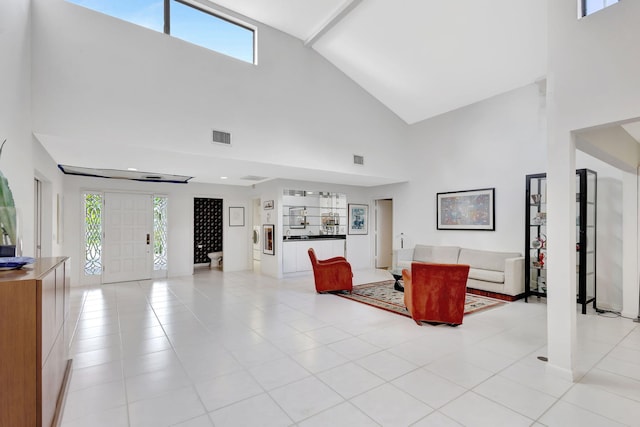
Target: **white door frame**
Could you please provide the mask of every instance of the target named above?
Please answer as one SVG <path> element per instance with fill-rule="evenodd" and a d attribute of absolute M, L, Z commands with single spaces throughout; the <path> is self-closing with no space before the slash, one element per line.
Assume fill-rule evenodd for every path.
<path fill-rule="evenodd" d="M 375 268 L 388 268 L 392 267 L 393 239 L 393 199 L 375 199 L 375 206 Z"/>
<path fill-rule="evenodd" d="M 262 253 L 261 243 L 261 209 L 262 203 L 260 198 L 255 198 L 252 203 L 252 258 L 253 270 L 260 273 L 260 265 Z"/>
<path fill-rule="evenodd" d="M 42 209 L 42 182 L 38 177 L 34 177 L 34 256 L 39 259 L 42 255 L 42 218 L 43 214 Z M 62 220 L 59 217 L 58 221 Z"/>

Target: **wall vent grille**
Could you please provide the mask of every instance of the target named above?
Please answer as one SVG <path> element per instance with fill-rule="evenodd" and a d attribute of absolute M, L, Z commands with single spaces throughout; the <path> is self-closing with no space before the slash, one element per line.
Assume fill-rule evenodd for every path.
<path fill-rule="evenodd" d="M 231 145 L 231 133 L 222 131 L 214 130 L 212 132 L 212 140 L 214 143 L 218 143 L 227 145 Z"/>
<path fill-rule="evenodd" d="M 353 155 L 353 163 L 357 165 L 364 165 L 364 157 L 360 155 Z"/>

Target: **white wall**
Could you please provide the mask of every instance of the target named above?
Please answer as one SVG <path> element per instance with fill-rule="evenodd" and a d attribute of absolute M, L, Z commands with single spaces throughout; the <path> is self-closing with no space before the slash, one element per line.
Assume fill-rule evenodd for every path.
<path fill-rule="evenodd" d="M 0 170 L 8 180 L 18 212 L 19 230 L 23 247 L 22 254 L 30 257 L 33 253 L 33 172 L 31 124 L 31 56 L 30 47 L 31 39 L 30 0 L 5 0 L 0 3 L 0 75 L 0 143 L 7 138 L 0 162 Z"/>
<path fill-rule="evenodd" d="M 32 147 L 34 167 L 34 176 L 40 180 L 42 187 L 42 217 L 41 256 L 58 256 L 67 255 L 64 251 L 63 247 L 64 235 L 64 199 L 63 176 L 62 172 L 58 169 L 57 165 L 35 137 L 33 137 Z M 73 264 L 76 260 L 69 261 Z"/>
<path fill-rule="evenodd" d="M 640 73 L 640 56 L 635 54 L 640 33 L 637 20 L 640 15 L 640 3 L 626 1 L 620 2 L 580 20 L 576 19 L 576 2 L 572 0 L 562 0 L 549 3 L 550 17 L 549 54 L 551 103 L 552 109 L 550 136 L 560 150 L 571 144 L 571 131 L 640 118 L 640 85 L 637 80 Z M 638 296 L 637 256 L 637 251 L 623 255 L 623 264 L 632 265 L 636 273 L 623 283 L 624 299 L 631 298 L 636 308 L 633 313 L 625 313 L 630 317 L 636 317 Z M 637 234 L 623 233 L 624 238 L 637 240 Z M 636 216 L 636 211 L 632 209 L 625 214 Z M 558 157 L 558 152 L 550 151 L 549 156 Z M 611 141 L 612 151 L 617 147 L 616 142 Z M 571 242 L 557 242 L 570 247 Z M 560 167 L 568 168 L 572 166 L 566 163 Z M 630 203 L 624 206 L 638 205 Z"/>
<path fill-rule="evenodd" d="M 152 170 L 154 154 L 174 153 L 173 174 L 190 174 L 190 164 L 174 149 L 177 143 L 183 151 L 203 157 L 220 157 L 313 169 L 321 168 L 339 172 L 376 175 L 385 170 L 390 177 L 401 173 L 401 167 L 393 155 L 397 147 L 405 144 L 407 127 L 399 118 L 312 49 L 304 46 L 301 41 L 253 21 L 258 28 L 259 65 L 248 64 L 165 35 L 59 0 L 34 0 L 34 79 L 34 132 L 51 141 L 51 147 L 72 144 L 79 146 L 76 165 L 89 156 L 101 155 L 105 167 L 122 152 L 148 152 L 150 165 L 139 165 L 139 170 Z M 210 143 L 211 128 L 233 132 L 233 147 L 222 147 Z M 365 166 L 353 166 L 353 154 L 365 155 Z"/>
<path fill-rule="evenodd" d="M 640 117 L 640 88 L 637 77 L 640 73 L 640 56 L 635 54 L 640 33 L 637 20 L 640 15 L 640 2 L 622 1 L 582 19 L 577 19 L 577 2 L 573 0 L 557 0 L 549 2 L 548 121 L 549 125 L 548 144 L 548 213 L 549 219 L 548 238 L 555 243 L 549 247 L 548 254 L 555 261 L 549 265 L 549 282 L 557 283 L 558 287 L 550 288 L 548 302 L 548 368 L 567 378 L 575 378 L 576 337 L 575 288 L 575 271 L 571 268 L 575 254 L 575 204 L 568 198 L 575 192 L 573 174 L 575 166 L 575 131 L 632 119 Z M 635 300 L 636 311 L 622 314 L 632 317 L 637 316 L 638 286 L 637 232 L 627 234 L 623 226 L 623 237 L 635 240 L 632 246 L 623 241 L 623 248 L 636 247 L 634 251 L 623 250 L 623 271 L 632 267 L 636 274 L 623 274 L 623 305 L 629 300 Z M 634 205 L 623 199 L 623 223 L 629 224 L 624 218 L 638 213 L 627 207 Z M 623 187 L 623 194 L 629 193 Z"/>
<path fill-rule="evenodd" d="M 372 212 L 371 201 L 367 195 L 367 189 L 363 187 L 348 186 L 305 181 L 283 180 L 276 180 L 256 185 L 254 198 L 259 196 L 263 202 L 269 200 L 274 200 L 275 205 L 273 210 L 261 209 L 261 218 L 262 224 L 274 224 L 276 241 L 275 252 L 274 256 L 262 254 L 261 259 L 261 273 L 275 277 L 282 277 L 283 216 L 285 213 L 283 209 L 283 189 L 304 190 L 317 192 L 321 191 L 341 193 L 346 195 L 347 203 L 369 204 L 369 233 L 365 235 L 347 235 L 346 243 L 347 259 L 354 270 L 373 268 L 372 248 L 373 234 L 371 227 Z"/>
<path fill-rule="evenodd" d="M 60 0 L 34 0 L 33 56 L 37 59 L 33 71 L 34 129 L 55 156 L 56 145 L 74 145 L 78 164 L 90 156 L 101 158 L 104 168 L 110 168 L 110 157 L 141 151 L 148 152 L 149 164 L 145 170 L 155 170 L 153 161 L 158 155 L 174 151 L 176 144 L 190 153 L 201 153 L 199 161 L 214 156 L 310 168 L 322 167 L 341 173 L 354 173 L 352 154 L 365 155 L 365 166 L 357 168 L 359 174 L 397 174 L 402 167 L 394 153 L 406 145 L 407 125 L 323 58 L 298 40 L 255 22 L 259 32 L 259 66 L 254 66 Z M 76 257 L 80 256 L 80 190 L 168 191 L 170 198 L 170 275 L 191 274 L 192 199 L 195 195 L 225 198 L 225 216 L 228 205 L 245 206 L 248 215 L 252 208 L 244 188 L 202 187 L 152 187 L 146 184 L 65 177 L 65 251 Z M 266 274 L 281 276 L 281 187 L 268 184 L 251 196 L 277 202 L 274 211 L 261 213 L 262 223 L 275 223 L 277 243 L 275 256 L 262 255 L 261 270 Z M 250 229 L 225 228 L 224 270 L 247 269 L 250 255 Z M 370 236 L 354 236 L 347 241 L 347 251 L 355 269 L 371 266 Z M 212 128 L 233 132 L 233 148 L 210 145 L 208 138 Z M 191 164 L 175 152 L 171 173 L 190 175 Z M 349 192 L 356 195 L 354 202 L 369 203 L 354 186 Z M 326 191 L 341 187 L 320 185 L 319 189 Z M 73 272 L 79 278 L 79 265 Z"/>
<path fill-rule="evenodd" d="M 534 84 L 520 89 L 426 121 L 414 126 L 412 130 L 412 143 L 419 154 L 407 157 L 406 161 L 413 175 L 410 183 L 378 187 L 367 192 L 371 199 L 390 197 L 394 199 L 394 248 L 400 248 L 399 233 L 405 233 L 405 247 L 413 247 L 416 243 L 437 244 L 448 244 L 481 249 L 524 252 L 524 191 L 526 174 L 546 172 L 546 119 L 545 98 Z M 598 307 L 620 311 L 622 303 L 622 268 L 620 260 L 622 256 L 622 171 L 583 152 L 577 152 L 576 168 L 589 168 L 598 172 Z M 436 230 L 436 193 L 441 192 L 479 188 L 496 187 L 496 232 Z"/>
<path fill-rule="evenodd" d="M 112 191 L 166 195 L 168 199 L 168 222 L 169 226 L 168 247 L 168 274 L 171 277 L 193 274 L 193 198 L 198 197 L 223 198 L 223 233 L 224 271 L 247 270 L 251 268 L 251 229 L 250 220 L 252 212 L 252 206 L 248 188 L 243 187 L 201 184 L 194 183 L 184 184 L 152 183 L 81 177 L 64 175 L 65 231 L 64 247 L 65 253 L 75 259 L 82 260 L 84 255 L 81 231 L 83 218 L 82 213 L 82 200 L 81 195 L 83 191 Z M 230 206 L 245 208 L 245 227 L 229 227 L 228 215 Z M 81 274 L 81 262 L 73 262 L 72 267 L 72 283 L 84 283 Z"/>
<path fill-rule="evenodd" d="M 576 130 L 618 121 L 631 119 L 640 117 L 640 85 L 637 78 L 640 68 L 640 56 L 634 54 L 640 32 L 637 22 L 640 11 L 640 3 L 632 1 L 622 1 L 580 20 L 576 19 L 576 2 L 572 0 L 558 0 L 550 3 L 550 43 L 549 47 L 551 83 L 550 89 L 553 93 L 555 113 L 553 117 L 557 124 L 572 130 Z"/>
<path fill-rule="evenodd" d="M 413 247 L 416 243 L 454 245 L 478 249 L 523 252 L 525 245 L 524 239 L 525 175 L 546 171 L 546 151 L 544 142 L 546 137 L 544 100 L 534 84 L 425 121 L 411 127 L 411 151 L 401 159 L 412 177 L 409 183 L 383 187 L 370 191 L 372 199 L 389 197 L 394 199 L 394 248 L 400 248 L 399 233 L 405 233 L 405 247 Z M 480 188 L 495 188 L 496 231 L 436 230 L 436 193 Z"/>
<path fill-rule="evenodd" d="M 370 170 L 410 170 L 411 183 L 367 189 L 349 189 L 349 202 L 370 204 L 377 198 L 394 198 L 394 237 L 404 231 L 408 248 L 417 243 L 454 244 L 468 247 L 523 252 L 524 203 L 524 175 L 547 170 L 545 103 L 535 84 L 408 127 L 319 56 L 292 37 L 260 25 L 260 65 L 255 67 L 58 0 L 34 0 L 34 126 L 35 131 L 71 142 L 87 141 L 77 149 L 79 158 L 96 154 L 82 148 L 97 142 L 107 151 L 123 153 L 128 149 L 171 150 L 176 143 L 197 151 L 213 126 L 234 132 L 234 150 L 211 147 L 211 155 L 310 167 L 321 164 L 342 172 L 351 172 L 351 153 L 365 154 Z M 564 176 L 570 177 L 573 166 L 559 147 L 570 144 L 569 131 L 640 117 L 640 57 L 633 55 L 640 32 L 635 22 L 640 10 L 638 2 L 622 2 L 584 19 L 576 21 L 575 0 L 560 0 L 550 3 L 550 158 L 564 163 Z M 0 4 L 0 18 L 6 31 L 0 34 L 0 51 L 9 59 L 1 63 L 0 93 L 8 93 L 8 102 L 0 104 L 0 137 L 10 137 L 0 165 L 13 187 L 25 224 L 32 224 L 32 169 L 49 170 L 50 162 L 32 151 L 30 129 L 29 1 L 9 0 Z M 496 187 L 496 232 L 438 231 L 435 226 L 435 193 L 485 187 Z M 372 265 L 371 233 L 367 236 L 350 236 L 347 243 L 350 260 L 358 269 Z M 181 253 L 192 251 L 183 234 L 192 236 L 184 208 L 174 214 L 179 220 L 172 249 Z M 80 183 L 65 179 L 65 212 L 77 210 Z M 281 188 L 294 188 L 290 183 L 265 187 L 262 199 L 280 200 Z M 625 298 L 639 299 L 637 275 L 623 284 Z M 277 257 L 263 257 L 263 271 L 278 275 L 282 265 Z M 242 190 L 221 191 L 234 204 L 251 205 Z M 68 241 L 69 229 L 79 227 L 77 217 L 65 220 L 65 252 L 79 250 Z M 176 262 L 171 274 L 190 274 L 190 262 Z M 193 189 L 186 195 L 180 191 L 174 196 L 192 210 Z M 225 254 L 225 268 L 243 268 L 241 255 L 236 263 Z M 25 249 L 33 240 L 31 227 L 24 227 Z M 281 221 L 282 213 L 278 203 L 270 222 Z M 571 238 L 561 235 L 552 238 L 561 247 Z M 188 165 L 176 164 L 176 173 L 188 173 Z M 560 265 L 569 252 L 552 255 Z M 610 191 L 615 194 L 618 183 L 612 178 Z M 206 186 L 201 195 L 219 192 Z"/>

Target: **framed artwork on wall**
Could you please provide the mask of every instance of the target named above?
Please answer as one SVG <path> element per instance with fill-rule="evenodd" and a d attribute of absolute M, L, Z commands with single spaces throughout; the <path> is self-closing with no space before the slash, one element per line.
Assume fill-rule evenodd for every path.
<path fill-rule="evenodd" d="M 437 230 L 474 230 L 495 231 L 495 188 L 481 189 L 441 193 L 437 193 Z"/>
<path fill-rule="evenodd" d="M 275 243 L 274 224 L 263 224 L 263 253 L 270 255 L 275 255 Z"/>
<path fill-rule="evenodd" d="M 266 200 L 268 201 L 264 201 L 263 208 L 265 210 L 275 209 L 274 208 L 274 200 Z"/>
<path fill-rule="evenodd" d="M 348 204 L 348 234 L 353 235 L 364 235 L 368 234 L 368 205 L 360 204 Z"/>
<path fill-rule="evenodd" d="M 245 223 L 244 218 L 244 207 L 229 207 L 229 227 L 244 227 Z"/>

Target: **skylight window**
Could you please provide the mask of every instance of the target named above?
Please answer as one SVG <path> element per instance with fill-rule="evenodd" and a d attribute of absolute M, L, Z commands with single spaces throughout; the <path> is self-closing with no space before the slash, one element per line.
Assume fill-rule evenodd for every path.
<path fill-rule="evenodd" d="M 66 0 L 72 3 L 145 27 L 159 32 L 163 32 L 186 41 L 249 63 L 256 63 L 255 56 L 256 30 L 250 26 L 220 15 L 201 6 L 186 0 Z"/>
<path fill-rule="evenodd" d="M 581 17 L 584 17 L 614 4 L 620 0 L 581 0 Z"/>

